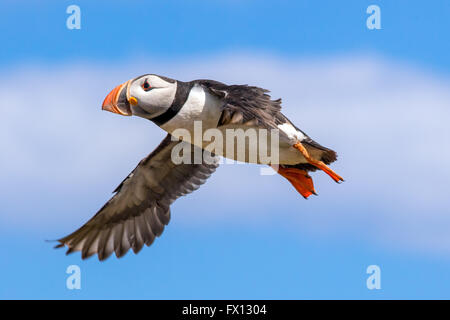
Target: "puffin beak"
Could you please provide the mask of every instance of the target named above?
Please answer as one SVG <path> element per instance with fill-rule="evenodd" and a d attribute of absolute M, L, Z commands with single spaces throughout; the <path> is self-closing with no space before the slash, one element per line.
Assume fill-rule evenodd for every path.
<path fill-rule="evenodd" d="M 127 87 L 130 81 L 126 82 L 114 88 L 106 97 L 103 102 L 102 106 L 102 110 L 109 111 L 121 115 L 128 116 L 132 115 L 130 104 L 127 98 Z"/>

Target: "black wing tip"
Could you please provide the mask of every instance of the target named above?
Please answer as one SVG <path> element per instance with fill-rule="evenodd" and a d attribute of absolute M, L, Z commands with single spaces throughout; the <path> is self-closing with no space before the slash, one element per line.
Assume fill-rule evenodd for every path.
<path fill-rule="evenodd" d="M 129 251 L 129 249 L 125 250 L 116 250 L 115 252 L 116 258 L 120 259 L 121 258 L 125 256 Z"/>
<path fill-rule="evenodd" d="M 56 241 L 60 241 L 60 243 L 56 245 L 52 248 L 57 249 L 63 248 L 67 246 L 68 249 L 67 250 L 65 254 L 66 255 L 67 255 L 71 254 L 75 252 L 76 251 L 72 249 L 74 248 L 69 247 L 66 243 L 59 240 Z"/>
<path fill-rule="evenodd" d="M 60 240 L 52 239 L 54 240 L 45 239 L 44 242 L 48 243 L 52 243 L 57 242 L 59 243 L 53 247 L 55 248 L 59 248 L 63 246 L 63 244 Z"/>
<path fill-rule="evenodd" d="M 62 239 L 50 240 L 45 240 L 45 242 L 50 243 L 59 242 L 52 248 L 57 249 L 62 248 L 66 245 L 64 239 L 65 238 L 60 238 Z"/>
<path fill-rule="evenodd" d="M 103 252 L 92 253 L 88 255 L 88 254 L 81 251 L 81 258 L 82 260 L 86 260 L 97 254 L 98 259 L 100 262 L 104 261 L 110 257 L 112 253 L 106 254 Z M 74 247 L 69 247 L 66 243 L 62 242 L 54 246 L 54 249 L 58 249 L 63 248 L 67 246 L 68 249 L 67 250 L 65 253 L 66 257 L 68 255 L 70 255 L 76 252 L 77 251 L 72 248 Z"/>
<path fill-rule="evenodd" d="M 60 243 L 56 245 L 52 248 L 57 249 L 62 248 L 66 245 L 64 243 Z"/>

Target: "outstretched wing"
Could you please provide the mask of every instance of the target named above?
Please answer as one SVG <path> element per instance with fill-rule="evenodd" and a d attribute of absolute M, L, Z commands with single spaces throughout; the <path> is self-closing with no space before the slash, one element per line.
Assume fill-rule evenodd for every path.
<path fill-rule="evenodd" d="M 68 246 L 68 252 L 81 251 L 83 260 L 97 253 L 100 261 L 108 258 L 114 251 L 117 257 L 122 257 L 131 247 L 135 253 L 140 251 L 145 243 L 148 247 L 154 241 L 155 237 L 160 236 L 170 219 L 170 204 L 178 198 L 199 188 L 214 171 L 218 165 L 217 161 L 211 164 L 204 163 L 198 164 L 174 164 L 171 158 L 172 148 L 179 143 L 186 143 L 190 149 L 193 154 L 196 147 L 185 142 L 171 141 L 171 136 L 167 135 L 158 147 L 149 155 L 141 161 L 138 165 L 116 189 L 115 194 L 88 222 L 75 232 L 59 240 L 60 244 L 56 247 Z"/>

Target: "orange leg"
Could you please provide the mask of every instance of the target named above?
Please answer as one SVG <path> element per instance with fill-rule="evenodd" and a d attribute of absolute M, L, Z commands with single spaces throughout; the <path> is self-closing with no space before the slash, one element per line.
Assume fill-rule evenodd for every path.
<path fill-rule="evenodd" d="M 299 142 L 293 146 L 293 147 L 300 151 L 305 158 L 308 162 L 309 164 L 314 165 L 314 166 L 328 174 L 333 180 L 337 182 L 343 181 L 345 180 L 326 165 L 326 164 L 321 161 L 312 158 L 309 154 L 305 147 Z"/>

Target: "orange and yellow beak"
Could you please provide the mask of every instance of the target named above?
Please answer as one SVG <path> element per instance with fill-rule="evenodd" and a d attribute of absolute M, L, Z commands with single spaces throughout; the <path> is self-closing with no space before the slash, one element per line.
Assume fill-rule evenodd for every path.
<path fill-rule="evenodd" d="M 130 101 L 133 105 L 137 104 L 137 99 L 133 97 L 131 102 L 127 97 L 127 88 L 130 81 L 128 81 L 116 87 L 108 94 L 104 100 L 102 105 L 102 109 L 108 111 L 121 115 L 127 116 L 131 116 L 132 114 L 130 106 Z"/>

